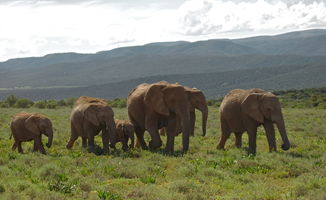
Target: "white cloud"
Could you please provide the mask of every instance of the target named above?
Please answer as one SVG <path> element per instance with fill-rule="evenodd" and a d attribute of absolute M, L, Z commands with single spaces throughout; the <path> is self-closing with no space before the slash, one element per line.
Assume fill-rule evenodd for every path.
<path fill-rule="evenodd" d="M 276 1 L 270 2 L 262 0 L 243 2 L 209 0 L 204 0 L 200 1 L 196 0 L 192 0 L 185 3 L 181 8 L 183 15 L 181 18 L 181 23 L 183 23 L 183 35 L 190 35 L 198 36 L 207 35 L 218 35 L 218 33 L 241 32 L 245 32 L 274 33 L 294 30 L 299 29 L 305 29 L 315 27 L 325 27 L 326 23 L 326 4 L 323 2 L 314 2 L 307 4 L 300 2 L 288 4 L 288 3 L 281 1 Z"/>
<path fill-rule="evenodd" d="M 86 53 L 100 51 L 122 46 L 162 41 L 188 40 L 192 41 L 212 38 L 229 37 L 241 37 L 260 34 L 271 34 L 288 31 L 318 27 L 326 27 L 326 3 L 322 1 L 302 0 L 304 1 L 294 0 L 290 1 L 280 0 L 194 0 L 186 1 L 180 6 L 182 0 L 175 1 L 170 7 L 168 1 L 163 4 L 148 0 L 144 0 L 138 5 L 133 1 L 127 1 L 122 4 L 117 0 L 112 1 L 96 0 L 91 1 L 83 0 L 73 0 L 68 3 L 60 3 L 61 1 L 34 1 L 6 1 L 0 4 L 0 61 L 15 57 L 38 56 L 58 52 L 77 52 Z"/>

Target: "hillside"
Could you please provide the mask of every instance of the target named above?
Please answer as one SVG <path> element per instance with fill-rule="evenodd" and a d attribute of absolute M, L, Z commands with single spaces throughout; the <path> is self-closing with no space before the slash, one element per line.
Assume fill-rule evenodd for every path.
<path fill-rule="evenodd" d="M 13 59 L 0 63 L 0 100 L 9 93 L 34 99 L 45 98 L 63 98 L 82 94 L 110 98 L 125 97 L 129 91 L 139 83 L 163 80 L 178 82 L 203 89 L 208 96 L 213 97 L 223 95 L 229 90 L 235 88 L 261 87 L 267 89 L 285 89 L 315 87 L 325 86 L 326 77 L 322 75 L 326 73 L 326 30 L 320 29 L 295 32 L 273 36 L 264 36 L 232 40 L 224 39 L 190 42 L 183 41 L 171 42 L 153 43 L 141 46 L 126 47 L 90 54 L 65 53 L 53 54 L 41 57 Z M 12 90 L 7 88 L 22 88 L 18 90 Z"/>
<path fill-rule="evenodd" d="M 209 98 L 214 98 L 223 96 L 230 90 L 236 88 L 250 88 L 257 87 L 269 90 L 300 89 L 305 88 L 322 87 L 326 85 L 326 81 L 325 77 L 326 71 L 326 63 L 322 64 L 314 65 L 292 65 L 275 67 L 259 68 L 212 73 L 191 74 L 177 75 L 168 75 L 152 76 L 113 83 L 83 87 L 69 88 L 26 89 L 6 90 L 0 90 L 0 97 L 3 99 L 10 94 L 14 94 L 20 97 L 28 98 L 33 100 L 50 99 L 60 99 L 84 95 L 100 97 L 109 99 L 118 98 L 126 98 L 129 92 L 137 85 L 145 82 L 150 83 L 165 80 L 169 82 L 177 82 L 190 87 L 196 87 L 204 91 L 206 96 Z"/>

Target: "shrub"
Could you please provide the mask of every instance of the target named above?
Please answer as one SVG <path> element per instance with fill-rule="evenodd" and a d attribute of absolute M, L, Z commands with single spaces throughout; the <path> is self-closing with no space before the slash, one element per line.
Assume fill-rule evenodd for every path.
<path fill-rule="evenodd" d="M 151 176 L 146 176 L 148 177 L 144 177 L 140 179 L 141 181 L 142 182 L 146 184 L 154 184 L 156 181 L 155 177 Z"/>
<path fill-rule="evenodd" d="M 5 102 L 9 104 L 10 107 L 12 107 L 16 104 L 17 100 L 18 100 L 16 96 L 12 95 L 10 95 L 6 98 Z"/>
<path fill-rule="evenodd" d="M 0 108 L 9 108 L 9 104 L 6 102 L 0 102 Z"/>
<path fill-rule="evenodd" d="M 59 100 L 57 103 L 58 106 L 67 106 L 67 104 L 65 100 Z"/>
<path fill-rule="evenodd" d="M 110 192 L 104 191 L 97 191 L 97 196 L 98 194 L 99 199 L 104 200 L 121 200 L 122 198 L 118 195 L 114 194 Z"/>
<path fill-rule="evenodd" d="M 28 99 L 22 98 L 23 99 L 18 99 L 16 102 L 16 107 L 19 108 L 27 108 L 31 107 L 34 103 L 34 102 Z"/>
<path fill-rule="evenodd" d="M 57 174 L 55 178 L 55 181 L 50 183 L 49 186 L 49 190 L 51 191 L 55 191 L 60 192 L 66 194 L 72 193 L 72 192 L 76 186 L 77 185 L 68 182 L 68 178 L 63 174 Z"/>
<path fill-rule="evenodd" d="M 5 189 L 3 185 L 0 185 L 0 193 L 4 193 L 5 191 Z"/>
<path fill-rule="evenodd" d="M 67 106 L 68 106 L 72 107 L 77 99 L 78 98 L 68 98 L 64 100 Z"/>
<path fill-rule="evenodd" d="M 123 108 L 125 108 L 127 105 L 127 99 L 121 99 L 118 98 L 114 99 L 115 100 L 109 102 L 112 107 Z"/>
<path fill-rule="evenodd" d="M 55 109 L 57 106 L 57 101 L 55 100 L 48 100 L 46 104 L 46 108 L 53 109 Z"/>
<path fill-rule="evenodd" d="M 46 108 L 46 101 L 44 100 L 40 101 L 39 101 L 34 104 L 35 107 L 42 109 Z"/>

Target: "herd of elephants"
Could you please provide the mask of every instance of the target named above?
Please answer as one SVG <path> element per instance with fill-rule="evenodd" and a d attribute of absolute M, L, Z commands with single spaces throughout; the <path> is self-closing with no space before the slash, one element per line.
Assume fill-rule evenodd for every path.
<path fill-rule="evenodd" d="M 200 90 L 183 86 L 177 83 L 169 83 L 165 81 L 155 83 L 150 84 L 144 83 L 139 85 L 129 93 L 127 103 L 129 120 L 115 120 L 113 111 L 106 100 L 97 98 L 83 96 L 78 98 L 72 109 L 70 118 L 71 126 L 71 135 L 66 147 L 70 150 L 80 135 L 82 139 L 82 146 L 91 152 L 95 151 L 94 136 L 102 132 L 103 153 L 109 153 L 109 148 L 115 148 L 116 142 L 122 142 L 122 150 L 137 147 L 144 149 L 159 149 L 162 145 L 161 135 L 165 134 L 167 139 L 165 147 L 165 152 L 174 152 L 174 137 L 182 133 L 183 152 L 187 152 L 189 148 L 189 138 L 194 135 L 195 119 L 196 121 L 195 108 L 202 112 L 202 132 L 205 137 L 208 114 L 208 108 L 205 96 Z M 276 151 L 276 146 L 274 125 L 275 123 L 283 140 L 282 149 L 287 151 L 290 147 L 280 103 L 274 94 L 257 88 L 247 90 L 235 89 L 229 92 L 224 98 L 220 106 L 220 115 L 221 135 L 217 148 L 224 149 L 225 143 L 232 132 L 236 135 L 235 145 L 239 148 L 242 144 L 242 136 L 243 132 L 248 132 L 249 144 L 248 154 L 256 154 L 256 145 L 257 127 L 263 124 L 266 134 L 270 151 Z M 44 154 L 46 153 L 42 143 L 42 133 L 48 137 L 47 147 L 51 147 L 53 139 L 53 133 L 51 120 L 43 114 L 21 112 L 14 116 L 10 126 L 14 142 L 12 150 L 18 148 L 18 152 L 23 153 L 21 142 L 34 140 L 33 151 L 38 151 Z M 146 130 L 150 135 L 151 139 L 147 145 L 143 137 Z M 134 141 L 134 132 L 137 138 L 136 145 Z M 127 146 L 130 138 L 131 144 Z"/>

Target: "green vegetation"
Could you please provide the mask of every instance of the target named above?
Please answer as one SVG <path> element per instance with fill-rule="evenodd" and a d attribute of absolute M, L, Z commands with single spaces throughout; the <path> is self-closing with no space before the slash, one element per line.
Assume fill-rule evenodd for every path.
<path fill-rule="evenodd" d="M 286 107 L 297 108 L 319 108 L 326 109 L 326 87 L 321 87 L 323 88 L 306 89 L 298 90 L 276 91 L 273 93 L 277 95 L 281 98 L 282 105 Z"/>
<path fill-rule="evenodd" d="M 28 112 L 38 112 L 48 115 L 54 126 L 54 142 L 52 148 L 47 149 L 48 155 L 32 153 L 33 142 L 23 143 L 25 154 L 19 154 L 10 150 L 14 140 L 8 140 L 10 134 L 9 123 L 13 114 L 23 110 L 19 108 L 0 108 L 0 199 L 105 199 L 109 200 L 132 199 L 174 199 L 178 200 L 187 199 L 270 199 L 326 199 L 326 120 L 326 109 L 307 108 L 301 109 L 286 107 L 284 112 L 288 134 L 293 148 L 285 152 L 280 149 L 281 139 L 277 131 L 278 152 L 269 153 L 266 137 L 261 127 L 258 132 L 257 143 L 257 156 L 248 156 L 246 151 L 248 137 L 244 135 L 243 148 L 239 149 L 234 147 L 234 135 L 228 140 L 225 151 L 215 149 L 220 133 L 217 107 L 210 106 L 207 136 L 201 138 L 201 115 L 198 113 L 195 131 L 196 136 L 190 139 L 190 152 L 183 155 L 178 150 L 182 148 L 180 135 L 176 139 L 176 152 L 171 155 L 165 155 L 162 149 L 153 152 L 136 149 L 127 152 L 123 152 L 119 143 L 116 150 L 109 155 L 96 155 L 89 153 L 81 148 L 81 139 L 77 140 L 72 150 L 68 151 L 65 147 L 70 135 L 69 118 L 71 108 L 67 106 L 50 109 L 46 108 L 42 109 L 34 107 L 22 109 Z M 127 108 L 114 108 L 115 118 L 120 119 L 127 119 Z M 95 138 L 97 144 L 101 146 L 101 140 L 99 136 Z M 162 136 L 164 143 L 167 138 Z M 148 133 L 145 140 L 149 140 Z"/>

